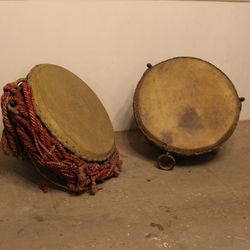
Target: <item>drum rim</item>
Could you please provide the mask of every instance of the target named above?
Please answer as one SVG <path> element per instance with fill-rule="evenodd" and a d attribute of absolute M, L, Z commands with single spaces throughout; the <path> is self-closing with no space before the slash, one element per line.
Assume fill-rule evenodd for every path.
<path fill-rule="evenodd" d="M 237 91 L 233 83 L 227 75 L 220 69 L 213 64 L 205 60 L 196 57 L 184 56 L 177 56 L 160 62 L 147 69 L 143 74 L 138 83 L 135 90 L 133 100 L 133 110 L 136 123 L 143 134 L 147 139 L 162 149 L 168 152 L 176 153 L 176 154 L 189 156 L 190 155 L 198 155 L 210 152 L 215 150 L 221 146 L 226 140 L 228 140 L 233 133 L 238 123 L 241 109 L 241 105 Z M 140 117 L 138 105 L 138 96 L 144 79 L 151 70 L 153 68 L 159 65 L 175 59 L 192 59 L 206 63 L 218 70 L 228 81 L 231 85 L 234 92 L 238 100 L 238 112 L 235 117 L 233 124 L 229 130 L 221 137 L 219 141 L 211 146 L 207 146 L 197 149 L 184 149 L 168 145 L 168 144 L 161 141 L 148 130 L 144 125 Z"/>
<path fill-rule="evenodd" d="M 83 159 L 91 162 L 94 161 L 102 162 L 108 159 L 114 152 L 116 147 L 115 142 L 115 138 L 113 126 L 109 116 L 103 104 L 99 98 L 96 94 L 82 79 L 72 72 L 64 67 L 54 64 L 46 63 L 42 63 L 36 65 L 32 68 L 31 69 L 26 77 L 26 81 L 32 86 L 32 82 L 30 82 L 30 79 L 33 73 L 36 69 L 40 67 L 53 66 L 57 67 L 69 72 L 70 73 L 80 79 L 82 83 L 83 83 L 92 91 L 103 107 L 106 112 L 113 130 L 113 143 L 111 148 L 108 153 L 104 154 L 101 155 L 103 156 L 94 157 L 87 155 L 90 153 L 83 154 L 83 152 L 81 152 L 81 153 L 64 140 L 60 134 L 54 130 L 48 121 L 47 117 L 46 117 L 40 113 L 40 109 L 37 104 L 38 103 L 34 102 L 36 108 L 36 112 L 39 118 L 47 129 L 48 129 L 53 136 L 64 145 L 64 147 L 68 149 L 69 151 Z"/>

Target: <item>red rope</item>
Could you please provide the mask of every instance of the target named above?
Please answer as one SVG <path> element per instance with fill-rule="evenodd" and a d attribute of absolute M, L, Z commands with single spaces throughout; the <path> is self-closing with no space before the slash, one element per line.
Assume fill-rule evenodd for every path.
<path fill-rule="evenodd" d="M 97 191 L 96 184 L 98 182 L 114 176 L 118 176 L 121 171 L 121 162 L 117 148 L 114 152 L 105 162 L 88 162 L 75 155 L 68 150 L 55 138 L 48 131 L 35 112 L 35 108 L 31 85 L 25 82 L 24 82 L 18 86 L 14 83 L 7 84 L 4 88 L 4 92 L 1 98 L 1 104 L 4 128 L 1 141 L 1 145 L 5 154 L 11 153 L 16 157 L 25 158 L 30 155 L 32 159 L 42 167 L 49 169 L 66 180 L 68 190 L 72 192 L 79 193 L 90 189 L 94 193 Z"/>

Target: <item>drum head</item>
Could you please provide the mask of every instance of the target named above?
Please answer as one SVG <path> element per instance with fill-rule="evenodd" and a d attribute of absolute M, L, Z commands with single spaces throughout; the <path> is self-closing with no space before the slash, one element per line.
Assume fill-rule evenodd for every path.
<path fill-rule="evenodd" d="M 146 136 L 150 140 L 165 150 L 186 155 L 198 154 L 208 152 L 213 150 L 223 143 L 233 133 L 239 118 L 241 104 L 235 89 L 232 83 L 224 73 L 210 63 L 196 58 L 184 57 L 178 57 L 162 62 L 147 70 L 141 79 L 136 89 L 134 99 L 134 114 L 139 127 Z"/>
<path fill-rule="evenodd" d="M 36 107 L 36 111 L 42 121 L 51 133 L 54 136 L 67 148 L 72 152 L 86 160 L 93 161 L 101 161 L 106 159 L 113 152 L 114 146 L 114 134 L 112 125 L 108 115 L 101 102 L 91 89 L 79 78 L 69 71 L 59 66 L 47 64 L 41 64 L 32 69 L 27 78 L 27 82 L 32 85 L 33 94 Z"/>

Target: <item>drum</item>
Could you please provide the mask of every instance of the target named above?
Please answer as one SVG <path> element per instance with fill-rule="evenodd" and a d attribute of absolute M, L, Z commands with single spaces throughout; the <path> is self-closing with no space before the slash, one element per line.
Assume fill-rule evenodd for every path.
<path fill-rule="evenodd" d="M 148 68 L 140 80 L 135 90 L 133 106 L 135 119 L 142 133 L 153 143 L 168 153 L 166 155 L 161 155 L 158 160 L 160 167 L 167 170 L 172 168 L 175 163 L 175 159 L 169 153 L 177 154 L 186 156 L 203 154 L 215 150 L 227 140 L 232 134 L 235 129 L 238 122 L 241 108 L 241 102 L 245 98 L 239 98 L 234 86 L 228 77 L 220 70 L 210 63 L 197 58 L 187 57 L 177 57 L 160 63 L 154 66 L 148 63 Z"/>
<path fill-rule="evenodd" d="M 34 67 L 25 79 L 20 79 L 15 83 L 7 84 L 4 89 L 4 93 L 2 97 L 2 109 L 4 125 L 4 129 L 1 142 L 3 150 L 7 153 L 11 153 L 17 157 L 25 157 L 26 153 L 31 158 L 39 173 L 48 178 L 49 172 L 53 174 L 53 180 L 49 179 L 59 185 L 65 187 L 68 191 L 79 193 L 88 190 L 95 192 L 97 183 L 113 176 L 117 176 L 121 170 L 121 162 L 115 144 L 115 140 L 113 128 L 109 117 L 102 103 L 88 85 L 75 75 L 64 68 L 56 65 L 46 64 L 41 64 Z M 54 176 L 58 177 L 55 182 Z"/>
<path fill-rule="evenodd" d="M 69 71 L 59 66 L 46 64 L 42 64 L 35 67 L 31 70 L 27 77 L 27 82 L 31 85 L 37 114 L 51 133 L 66 147 L 72 152 L 86 160 L 93 161 L 101 161 L 107 159 L 110 154 L 114 151 L 115 144 L 113 128 L 109 117 L 104 107 L 101 102 L 92 90 L 78 77 Z"/>

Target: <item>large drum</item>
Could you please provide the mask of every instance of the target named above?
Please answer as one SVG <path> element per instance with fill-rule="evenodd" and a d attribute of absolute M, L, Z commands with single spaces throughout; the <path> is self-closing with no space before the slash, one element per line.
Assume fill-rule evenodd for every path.
<path fill-rule="evenodd" d="M 64 68 L 56 65 L 46 64 L 42 64 L 33 68 L 27 76 L 27 82 L 31 85 L 36 108 L 36 112 L 40 118 L 52 134 L 66 147 L 75 154 L 89 161 L 99 161 L 106 160 L 113 151 L 115 146 L 114 133 L 112 125 L 108 115 L 102 103 L 92 90 L 77 76 Z"/>
<path fill-rule="evenodd" d="M 121 163 L 118 152 L 115 145 L 115 140 L 113 128 L 109 117 L 102 103 L 96 95 L 85 82 L 68 70 L 60 66 L 48 64 L 40 64 L 32 69 L 26 78 L 17 81 L 6 85 L 1 100 L 4 128 L 1 143 L 2 148 L 6 154 L 12 153 L 16 157 L 30 157 L 40 174 L 58 186 L 71 192 L 78 193 L 89 191 L 94 194 L 97 190 L 96 184 L 114 176 L 118 176 L 121 170 Z"/>
<path fill-rule="evenodd" d="M 154 66 L 148 64 L 149 69 L 143 75 L 137 86 L 134 97 L 134 113 L 138 126 L 146 137 L 155 144 L 166 151 L 182 155 L 196 155 L 201 154 L 215 150 L 231 136 L 238 122 L 241 108 L 241 101 L 230 79 L 220 70 L 212 64 L 198 58 L 186 57 L 177 57 L 160 63 Z M 174 158 L 169 155 L 159 157 L 160 167 L 164 167 L 162 162 L 168 161 L 166 168 L 171 168 L 175 163 Z"/>

